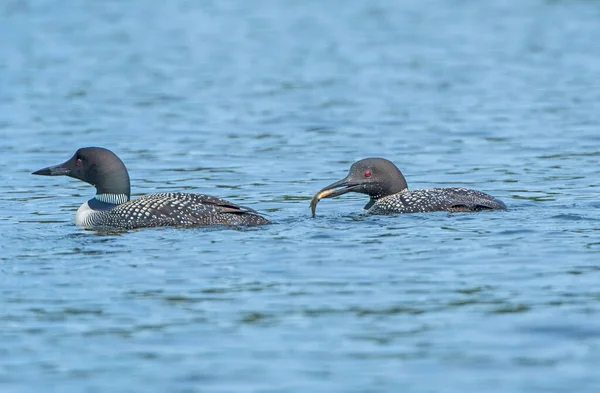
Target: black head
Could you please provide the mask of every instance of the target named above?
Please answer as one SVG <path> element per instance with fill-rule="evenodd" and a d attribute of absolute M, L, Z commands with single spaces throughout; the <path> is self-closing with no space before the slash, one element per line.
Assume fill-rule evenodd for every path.
<path fill-rule="evenodd" d="M 127 169 L 121 160 L 114 153 L 107 149 L 98 147 L 88 147 L 86 148 L 80 148 L 71 159 L 62 164 L 56 165 L 41 169 L 33 173 L 34 175 L 55 176 L 59 176 L 63 175 L 75 178 L 83 181 L 95 186 L 97 190 L 97 194 L 125 194 L 129 200 L 130 194 L 130 181 Z"/>
<path fill-rule="evenodd" d="M 370 196 L 372 200 L 376 200 L 382 197 L 394 194 L 402 191 L 408 188 L 405 178 L 397 167 L 389 160 L 382 158 L 367 158 L 356 162 L 352 165 L 347 176 L 343 179 L 332 184 L 322 189 L 317 195 L 319 198 L 328 198 L 338 196 L 350 192 L 354 192 L 366 194 Z"/>

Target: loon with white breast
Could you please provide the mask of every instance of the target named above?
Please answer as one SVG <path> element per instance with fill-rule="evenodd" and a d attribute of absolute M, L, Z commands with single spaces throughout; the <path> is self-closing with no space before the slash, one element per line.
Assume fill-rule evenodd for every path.
<path fill-rule="evenodd" d="M 78 149 L 71 159 L 62 164 L 41 169 L 33 173 L 34 175 L 57 176 L 64 175 L 78 179 L 95 186 L 97 191 L 95 196 L 78 209 L 75 220 L 77 225 L 89 229 L 130 229 L 161 226 L 194 227 L 219 225 L 234 226 L 254 226 L 272 223 L 252 209 L 240 206 L 211 195 L 182 193 L 162 193 L 149 195 L 130 201 L 130 180 L 128 172 L 122 160 L 110 150 L 99 147 L 87 147 Z"/>
<path fill-rule="evenodd" d="M 370 202 L 364 207 L 368 214 L 375 214 L 382 215 L 404 213 L 415 213 L 440 211 L 459 212 L 471 212 L 487 210 L 506 210 L 506 205 L 501 201 L 483 192 L 465 188 L 435 188 L 409 191 L 405 178 L 398 168 L 389 160 L 382 158 L 367 158 L 356 162 L 352 165 L 348 174 L 345 178 L 322 189 L 314 196 L 311 202 L 312 215 L 315 216 L 316 206 L 320 199 L 334 197 L 350 192 L 364 193 L 370 196 Z"/>

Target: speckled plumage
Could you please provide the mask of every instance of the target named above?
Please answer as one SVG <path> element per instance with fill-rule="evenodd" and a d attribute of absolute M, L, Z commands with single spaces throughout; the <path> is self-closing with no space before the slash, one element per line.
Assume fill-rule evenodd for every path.
<path fill-rule="evenodd" d="M 111 208 L 95 209 L 81 222 L 81 226 L 88 228 L 105 228 L 128 229 L 163 226 L 192 227 L 220 225 L 239 226 L 252 226 L 269 224 L 270 222 L 250 209 L 238 206 L 224 200 L 212 196 L 200 194 L 172 193 L 161 193 L 146 196 L 115 205 Z M 87 205 L 91 207 L 94 204 L 90 201 Z"/>
<path fill-rule="evenodd" d="M 467 212 L 498 209 L 507 209 L 504 203 L 485 193 L 475 190 L 463 188 L 435 188 L 433 189 L 423 189 L 410 191 L 407 189 L 401 192 L 383 197 L 376 200 L 372 207 L 367 210 L 367 214 L 376 214 L 380 215 L 404 213 L 416 213 L 440 211 L 459 212 Z"/>
<path fill-rule="evenodd" d="M 162 193 L 149 195 L 130 201 L 130 184 L 126 167 L 116 155 L 107 149 L 93 147 L 79 149 L 73 157 L 65 163 L 36 171 L 34 174 L 51 176 L 62 175 L 70 176 L 94 185 L 97 190 L 96 197 L 83 204 L 78 210 L 76 216 L 76 224 L 82 227 L 92 229 L 129 229 L 164 226 L 191 227 L 220 225 L 233 226 L 252 226 L 270 224 L 269 220 L 265 219 L 253 210 L 210 195 L 181 193 Z"/>

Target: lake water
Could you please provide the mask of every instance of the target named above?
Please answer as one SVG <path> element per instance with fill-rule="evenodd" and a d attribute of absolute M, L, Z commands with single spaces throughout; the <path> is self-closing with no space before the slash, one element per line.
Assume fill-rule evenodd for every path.
<path fill-rule="evenodd" d="M 9 393 L 65 392 L 600 392 L 600 44 L 600 3 L 596 1 L 401 1 L 397 0 L 317 1 L 89 1 L 5 0 L 0 7 L 0 391 Z M 262 211 L 274 222 L 273 226 L 241 230 L 158 228 L 111 235 L 86 231 L 74 226 L 75 210 L 95 193 L 91 186 L 73 179 L 30 176 L 31 171 L 67 160 L 79 146 L 101 145 L 118 153 L 130 170 L 133 197 L 169 190 L 212 194 Z M 363 216 L 367 196 L 352 194 L 320 202 L 316 219 L 310 218 L 309 200 L 317 190 L 345 175 L 352 161 L 378 155 L 396 162 L 412 188 L 463 186 L 485 191 L 506 202 L 510 211 L 473 214 L 434 213 L 384 217 Z"/>

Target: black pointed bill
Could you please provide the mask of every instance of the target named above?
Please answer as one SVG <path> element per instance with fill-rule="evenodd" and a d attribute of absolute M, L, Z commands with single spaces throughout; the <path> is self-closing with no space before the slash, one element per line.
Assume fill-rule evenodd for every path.
<path fill-rule="evenodd" d="M 61 165 L 52 166 L 41 169 L 36 171 L 32 173 L 33 175 L 54 176 L 68 175 L 71 173 L 71 169 L 67 168 L 63 166 L 65 164 L 59 164 Z"/>
<path fill-rule="evenodd" d="M 331 184 L 321 190 L 312 198 L 310 205 L 313 219 L 316 215 L 316 207 L 318 203 L 321 199 L 335 197 L 352 191 L 360 185 L 349 181 L 347 177 L 341 180 Z"/>

